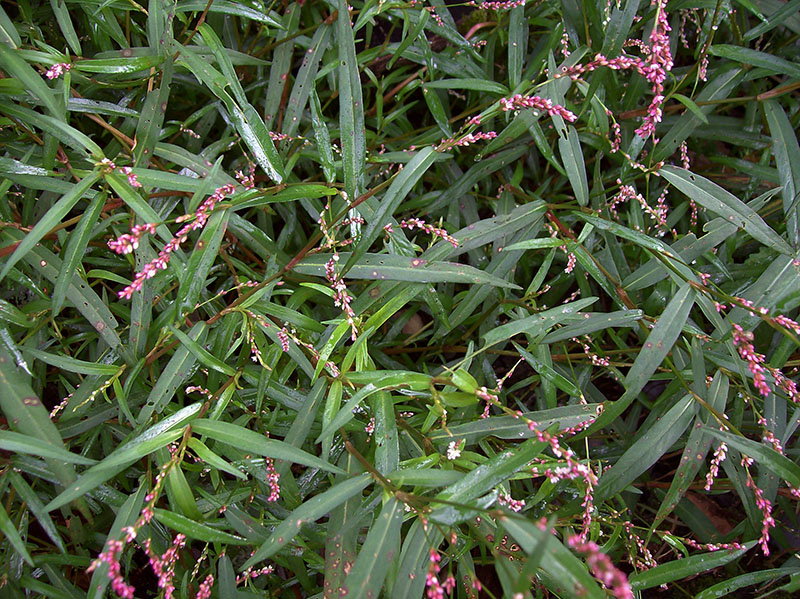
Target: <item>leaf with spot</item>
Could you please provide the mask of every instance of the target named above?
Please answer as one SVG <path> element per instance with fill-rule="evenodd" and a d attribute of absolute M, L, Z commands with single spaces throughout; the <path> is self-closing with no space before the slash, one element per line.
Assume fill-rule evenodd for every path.
<path fill-rule="evenodd" d="M 636 399 L 650 378 L 672 349 L 673 345 L 678 338 L 695 301 L 695 293 L 689 284 L 683 284 L 673 296 L 647 338 L 627 374 L 623 384 L 625 391 L 620 398 L 612 402 L 606 402 L 604 410 L 593 425 L 588 429 L 590 432 L 606 426 L 611 423 L 625 411 Z"/>
<path fill-rule="evenodd" d="M 44 237 L 48 232 L 59 224 L 64 216 L 77 204 L 88 191 L 101 177 L 100 172 L 94 171 L 86 176 L 58 201 L 22 240 L 16 248 L 13 254 L 6 261 L 0 274 L 0 281 L 7 275 L 8 271 Z"/>
<path fill-rule="evenodd" d="M 724 549 L 691 556 L 665 563 L 644 571 L 632 574 L 629 579 L 633 591 L 639 591 L 700 574 L 722 566 L 740 557 L 755 545 L 755 541 L 744 543 L 743 549 Z"/>
<path fill-rule="evenodd" d="M 147 422 L 154 413 L 160 413 L 171 399 L 180 386 L 186 381 L 191 374 L 197 359 L 195 355 L 184 345 L 180 345 L 162 370 L 145 403 L 138 416 L 138 420 L 140 424 Z M 192 341 L 202 344 L 207 336 L 208 328 L 204 322 L 200 321 L 194 325 L 187 335 Z"/>
<path fill-rule="evenodd" d="M 621 491 L 659 460 L 672 446 L 688 427 L 694 415 L 694 400 L 691 395 L 687 394 L 671 408 L 650 428 L 636 435 L 633 442 L 611 468 L 604 472 L 595 490 L 595 501 L 602 502 Z"/>
<path fill-rule="evenodd" d="M 275 529 L 272 534 L 247 561 L 241 568 L 245 569 L 273 556 L 293 539 L 300 531 L 303 525 L 312 523 L 367 487 L 372 480 L 369 474 L 361 474 L 338 484 L 308 500 L 289 514 Z"/>
<path fill-rule="evenodd" d="M 47 463 L 63 486 L 71 484 L 76 478 L 74 467 L 69 463 L 76 461 L 66 449 L 58 430 L 51 420 L 47 411 L 31 386 L 27 366 L 19 355 L 15 356 L 4 346 L 0 344 L 0 385 L 4 391 L 0 395 L 0 406 L 6 419 L 11 427 L 19 431 L 16 435 L 11 432 L 5 434 L 6 443 L 24 442 L 20 437 L 31 437 L 35 440 L 30 450 L 52 455 L 44 455 Z M 71 457 L 67 462 L 64 457 Z"/>
<path fill-rule="evenodd" d="M 474 267 L 457 263 L 442 261 L 431 261 L 421 258 L 412 258 L 400 255 L 367 253 L 346 272 L 345 277 L 355 279 L 403 281 L 419 283 L 451 282 L 473 284 L 484 284 L 507 288 L 518 289 L 517 285 L 489 274 Z M 325 265 L 330 258 L 328 256 L 314 255 L 301 260 L 294 268 L 297 273 L 321 276 L 325 276 Z M 349 261 L 350 252 L 339 252 L 340 260 Z"/>
<path fill-rule="evenodd" d="M 342 592 L 355 599 L 372 599 L 378 597 L 386 576 L 395 556 L 399 552 L 400 530 L 404 513 L 404 504 L 392 496 L 384 504 L 372 525 L 342 588 Z"/>
<path fill-rule="evenodd" d="M 341 469 L 321 459 L 285 442 L 269 438 L 252 430 L 230 423 L 206 419 L 199 419 L 192 422 L 192 430 L 196 433 L 206 436 L 237 449 L 276 459 L 307 466 L 311 468 L 318 468 L 328 472 L 341 473 Z"/>
<path fill-rule="evenodd" d="M 711 212 L 719 215 L 744 230 L 756 240 L 782 254 L 793 255 L 793 250 L 755 211 L 746 204 L 718 185 L 707 179 L 684 169 L 672 166 L 664 166 L 659 172 L 664 178 L 687 196 Z"/>

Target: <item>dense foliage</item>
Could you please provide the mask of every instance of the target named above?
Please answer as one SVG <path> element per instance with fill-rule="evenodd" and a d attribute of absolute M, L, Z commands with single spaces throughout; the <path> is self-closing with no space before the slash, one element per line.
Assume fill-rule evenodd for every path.
<path fill-rule="evenodd" d="M 239 0 L 14 0 L 0 6 L 0 437 L 0 596 L 58 598 L 439 597 L 710 597 L 791 592 L 800 588 L 798 504 L 800 293 L 800 0 L 498 1 L 445 6 L 443 0 L 287 1 Z"/>

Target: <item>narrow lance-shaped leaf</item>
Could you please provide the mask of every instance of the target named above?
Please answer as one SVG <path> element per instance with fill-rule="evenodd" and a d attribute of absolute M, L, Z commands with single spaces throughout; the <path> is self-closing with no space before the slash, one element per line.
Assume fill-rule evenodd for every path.
<path fill-rule="evenodd" d="M 246 569 L 275 554 L 298 534 L 303 524 L 313 522 L 361 491 L 370 484 L 371 478 L 369 474 L 362 474 L 338 484 L 326 491 L 308 500 L 286 517 L 275 529 L 270 537 L 241 568 Z"/>
<path fill-rule="evenodd" d="M 783 254 L 792 255 L 793 250 L 753 209 L 724 189 L 711 181 L 684 169 L 671 166 L 664 166 L 659 172 L 662 176 L 690 198 L 708 210 L 723 217 L 744 230 L 755 239 L 761 243 Z"/>
<path fill-rule="evenodd" d="M 392 496 L 384 505 L 374 522 L 341 590 L 354 599 L 368 599 L 379 596 L 384 580 L 396 554 L 399 550 L 400 530 L 404 513 L 404 504 Z"/>
<path fill-rule="evenodd" d="M 685 323 L 694 302 L 695 293 L 688 284 L 684 284 L 674 295 L 645 341 L 626 377 L 624 383 L 625 391 L 620 398 L 612 402 L 606 402 L 604 410 L 595 423 L 587 430 L 592 431 L 607 426 L 623 413 L 637 397 L 672 348 Z"/>
<path fill-rule="evenodd" d="M 99 172 L 95 171 L 86 176 L 56 203 L 43 217 L 25 237 L 5 263 L 0 275 L 1 281 L 12 267 L 27 253 L 52 229 L 59 224 L 64 216 L 81 200 L 83 196 L 101 176 Z"/>

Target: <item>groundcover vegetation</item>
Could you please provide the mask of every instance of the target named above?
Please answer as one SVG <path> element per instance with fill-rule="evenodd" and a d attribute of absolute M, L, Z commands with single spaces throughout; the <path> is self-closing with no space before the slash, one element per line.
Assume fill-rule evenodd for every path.
<path fill-rule="evenodd" d="M 795 383 L 800 341 L 800 153 L 796 133 L 800 117 L 799 0 L 509 1 L 452 5 L 397 0 L 276 2 L 221 0 L 17 0 L 0 6 L 0 532 L 0 596 L 18 598 L 487 597 L 527 598 L 786 596 L 800 588 L 798 527 L 800 394 Z"/>

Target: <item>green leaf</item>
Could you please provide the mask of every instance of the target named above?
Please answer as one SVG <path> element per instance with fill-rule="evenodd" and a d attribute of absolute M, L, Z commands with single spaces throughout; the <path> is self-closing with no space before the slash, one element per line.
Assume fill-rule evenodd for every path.
<path fill-rule="evenodd" d="M 740 557 L 756 544 L 756 540 L 744 544 L 745 548 L 737 550 L 725 549 L 678 559 L 632 575 L 628 578 L 633 590 L 638 591 L 650 588 L 677 580 L 684 579 L 722 566 Z"/>
<path fill-rule="evenodd" d="M 237 373 L 234 368 L 218 359 L 205 349 L 198 343 L 180 330 L 172 326 L 168 326 L 169 330 L 175 335 L 183 346 L 199 361 L 206 366 L 228 376 L 233 376 Z"/>
<path fill-rule="evenodd" d="M 565 169 L 576 199 L 581 206 L 585 206 L 588 204 L 589 196 L 588 184 L 584 162 L 584 154 L 578 137 L 578 133 L 574 126 L 571 125 L 566 128 L 566 137 L 559 136 L 558 143 L 563 165 Z"/>
<path fill-rule="evenodd" d="M 513 6 L 509 14 L 508 70 L 509 76 L 509 85 L 512 90 L 518 86 L 522 77 L 524 62 L 527 52 L 529 23 L 525 16 L 525 9 L 524 5 Z"/>
<path fill-rule="evenodd" d="M 284 28 L 279 20 L 272 15 L 237 1 L 225 0 L 214 0 L 213 4 L 209 5 L 207 0 L 182 0 L 175 7 L 176 12 L 205 12 L 225 14 L 241 17 L 245 19 L 251 20 L 280 29 Z"/>
<path fill-rule="evenodd" d="M 290 136 L 294 136 L 299 128 L 310 95 L 314 88 L 314 81 L 318 71 L 320 61 L 329 44 L 329 39 L 333 31 L 333 27 L 327 25 L 318 28 L 314 35 L 308 52 L 304 55 L 302 63 L 296 77 L 287 105 L 286 115 L 283 121 L 283 133 Z"/>
<path fill-rule="evenodd" d="M 438 494 L 435 499 L 464 503 L 476 498 L 507 479 L 541 453 L 547 444 L 543 442 L 531 440 L 525 441 L 512 449 L 504 451 L 468 473 L 461 479 Z M 453 509 L 448 507 L 431 512 L 431 519 L 435 520 L 437 515 L 443 510 Z"/>
<path fill-rule="evenodd" d="M 695 599 L 717 599 L 729 596 L 734 592 L 744 587 L 759 584 L 766 582 L 773 582 L 784 576 L 792 575 L 797 573 L 796 568 L 776 568 L 743 574 L 728 579 L 707 588 L 695 595 Z"/>
<path fill-rule="evenodd" d="M 65 39 L 69 45 L 73 53 L 79 56 L 83 54 L 78 37 L 71 20 L 70 13 L 65 0 L 50 0 L 50 4 L 56 17 L 56 21 Z"/>
<path fill-rule="evenodd" d="M 25 348 L 26 353 L 43 362 L 69 372 L 92 375 L 111 376 L 115 375 L 120 371 L 120 367 L 117 366 L 87 362 L 66 356 L 59 356 L 31 348 Z"/>
<path fill-rule="evenodd" d="M 93 235 L 93 228 L 98 219 L 105 204 L 106 194 L 100 194 L 96 195 L 85 211 L 78 224 L 70 234 L 68 238 L 60 271 L 53 291 L 52 302 L 52 312 L 54 316 L 58 314 L 63 306 L 73 275 L 81 262 L 89 242 Z"/>
<path fill-rule="evenodd" d="M 370 528 L 365 541 L 350 571 L 345 580 L 341 591 L 355 599 L 367 599 L 379 596 L 383 583 L 388 571 L 392 564 L 394 555 L 399 551 L 400 533 L 404 512 L 404 505 L 394 497 L 390 497 L 386 502 Z"/>
<path fill-rule="evenodd" d="M 509 95 L 510 91 L 507 87 L 497 82 L 474 78 L 460 78 L 456 79 L 445 79 L 432 81 L 425 84 L 424 87 L 432 89 L 463 89 L 486 92 L 504 96 Z"/>
<path fill-rule="evenodd" d="M 167 110 L 173 75 L 173 63 L 171 57 L 167 56 L 161 69 L 161 80 L 158 89 L 148 91 L 138 119 L 136 131 L 136 145 L 134 149 L 134 167 L 145 167 L 149 164 L 159 139 Z"/>
<path fill-rule="evenodd" d="M 27 366 L 20 355 L 14 356 L 4 347 L 0 345 L 0 387 L 3 391 L 0 395 L 0 406 L 9 424 L 23 435 L 38 440 L 38 451 L 43 451 L 44 445 L 49 445 L 58 453 L 65 452 L 63 441 L 56 427 L 51 420 L 47 411 L 31 386 Z M 75 480 L 75 473 L 72 466 L 57 458 L 47 458 L 48 465 L 62 485 L 68 485 Z M 12 441 L 19 438 L 11 437 Z"/>
<path fill-rule="evenodd" d="M 392 182 L 382 199 L 377 210 L 370 216 L 366 227 L 362 229 L 361 238 L 350 258 L 345 264 L 343 272 L 347 273 L 366 255 L 370 247 L 383 231 L 383 227 L 390 222 L 393 214 L 405 199 L 411 190 L 434 162 L 437 154 L 430 146 L 416 153 Z"/>
<path fill-rule="evenodd" d="M 517 418 L 510 416 L 491 416 L 484 419 L 479 419 L 463 424 L 448 426 L 447 430 L 443 429 L 433 431 L 428 435 L 433 444 L 444 445 L 453 440 L 465 439 L 468 446 L 488 436 L 492 436 L 502 439 L 519 439 L 536 437 L 535 431 L 531 431 L 523 418 Z M 587 405 L 573 405 L 538 411 L 523 412 L 521 416 L 537 423 L 539 429 L 547 429 L 558 423 L 558 430 L 574 427 L 595 417 L 597 412 L 595 406 Z"/>
<path fill-rule="evenodd" d="M 773 139 L 772 148 L 781 183 L 783 187 L 782 193 L 784 213 L 786 218 L 787 230 L 790 239 L 795 246 L 800 242 L 800 218 L 798 214 L 800 204 L 797 199 L 800 195 L 800 147 L 795 130 L 782 108 L 775 100 L 768 100 L 763 103 L 764 110 Z"/>
<path fill-rule="evenodd" d="M 742 228 L 757 241 L 783 254 L 792 255 L 793 250 L 773 229 L 769 227 L 755 211 L 743 202 L 711 181 L 684 169 L 672 166 L 664 166 L 659 172 L 665 179 L 689 197 L 708 210 L 726 219 L 738 227 Z"/>
<path fill-rule="evenodd" d="M 22 434 L 9 431 L 0 431 L 0 449 L 17 453 L 29 454 L 75 464 L 88 465 L 96 464 L 96 460 L 77 455 L 46 441 L 37 438 L 26 434 Z"/>
<path fill-rule="evenodd" d="M 7 275 L 9 270 L 26 254 L 52 229 L 59 224 L 64 216 L 81 200 L 83 196 L 101 177 L 100 172 L 93 172 L 85 177 L 47 211 L 34 227 L 25 237 L 5 263 L 0 275 L 0 281 Z"/>
<path fill-rule="evenodd" d="M 670 96 L 676 99 L 682 103 L 693 114 L 702 122 L 707 125 L 708 121 L 707 117 L 695 102 L 689 98 L 679 93 L 675 93 Z"/>
<path fill-rule="evenodd" d="M 209 465 L 225 472 L 245 481 L 247 476 L 240 470 L 234 467 L 222 458 L 212 451 L 203 443 L 198 439 L 193 437 L 188 441 L 188 446 L 198 457 Z"/>
<path fill-rule="evenodd" d="M 688 427 L 694 415 L 694 398 L 688 394 L 679 401 L 650 428 L 643 433 L 637 435 L 633 443 L 608 471 L 604 472 L 595 490 L 595 502 L 601 503 L 625 488 L 640 475 L 645 472 L 663 456 Z"/>
<path fill-rule="evenodd" d="M 67 292 L 67 298 L 91 325 L 108 345 L 120 353 L 126 361 L 131 361 L 127 348 L 123 347 L 116 331 L 118 324 L 105 302 L 75 273 Z M 21 258 L 51 282 L 57 282 L 62 264 L 60 258 L 42 246 L 36 244 Z M 23 233 L 15 229 L 6 229 L 0 234 L 9 237 L 15 241 L 20 241 Z"/>
<path fill-rule="evenodd" d="M 174 512 L 158 508 L 153 510 L 156 519 L 168 527 L 189 537 L 195 539 L 208 543 L 224 543 L 232 545 L 250 545 L 249 541 L 245 539 L 219 530 L 192 520 Z"/>
<path fill-rule="evenodd" d="M 176 430 L 169 430 L 152 436 L 144 434 L 114 451 L 101 461 L 90 468 L 85 472 L 71 485 L 46 505 L 45 509 L 49 512 L 59 508 L 76 499 L 80 498 L 119 473 L 136 461 L 167 445 L 182 435 L 184 430 L 178 429 Z"/>
<path fill-rule="evenodd" d="M 487 347 L 508 339 L 523 332 L 532 337 L 537 337 L 546 333 L 548 329 L 562 322 L 579 322 L 583 320 L 583 315 L 579 311 L 583 308 L 590 306 L 597 301 L 598 297 L 589 297 L 562 305 L 556 308 L 552 308 L 531 316 L 516 320 L 492 329 L 483 336 Z"/>
<path fill-rule="evenodd" d="M 430 547 L 438 547 L 444 535 L 439 527 L 432 527 L 424 526 L 420 518 L 416 518 L 405 537 L 402 548 L 397 578 L 391 593 L 391 599 L 405 599 L 422 596 L 425 587 L 426 577 L 430 563 Z"/>
<path fill-rule="evenodd" d="M 20 474 L 12 470 L 6 474 L 9 478 L 10 484 L 19 495 L 21 500 L 25 502 L 28 508 L 36 519 L 37 523 L 40 525 L 62 554 L 66 554 L 67 550 L 55 524 L 46 510 L 38 494 L 34 490 Z"/>
<path fill-rule="evenodd" d="M 255 553 L 241 568 L 246 569 L 263 560 L 267 559 L 278 552 L 298 534 L 303 524 L 308 524 L 312 523 L 366 488 L 372 481 L 370 475 L 362 474 L 338 484 L 305 502 L 285 518 L 275 529 L 270 537 L 259 548 Z"/>
<path fill-rule="evenodd" d="M 687 441 L 678 467 L 668 490 L 662 501 L 651 527 L 653 531 L 675 507 L 688 490 L 704 463 L 711 444 L 711 438 L 702 427 L 702 421 L 698 416 Z M 708 392 L 709 404 L 719 411 L 723 412 L 729 388 L 729 381 L 727 377 L 718 371 L 714 377 Z"/>
<path fill-rule="evenodd" d="M 722 44 L 715 44 L 708 49 L 711 55 L 718 56 L 745 64 L 761 67 L 777 74 L 783 74 L 795 79 L 800 78 L 800 67 L 795 63 L 780 58 L 774 55 L 738 46 Z"/>
<path fill-rule="evenodd" d="M 0 107 L 0 111 L 28 125 L 36 127 L 52 135 L 57 139 L 82 154 L 81 159 L 100 161 L 104 156 L 101 149 L 93 140 L 83 133 L 61 121 L 51 116 L 41 114 L 29 109 L 18 106 L 10 102 L 4 102 Z M 0 45 L 0 54 L 2 54 L 3 45 Z"/>
<path fill-rule="evenodd" d="M 364 112 L 358 61 L 355 52 L 354 36 L 347 1 L 337 0 L 338 15 L 336 26 L 336 37 L 338 44 L 339 65 L 338 70 L 339 98 L 339 122 L 340 126 L 345 190 L 349 202 L 355 201 L 362 192 L 364 167 L 366 155 Z"/>
<path fill-rule="evenodd" d="M 0 43 L 9 45 L 16 50 L 22 44 L 21 39 L 13 23 L 1 5 L 0 7 Z"/>
<path fill-rule="evenodd" d="M 281 441 L 275 440 L 240 426 L 229 423 L 204 419 L 199 419 L 192 422 L 192 429 L 195 433 L 207 436 L 219 442 L 227 444 L 237 449 L 280 460 L 304 465 L 313 468 L 318 468 L 328 472 L 341 473 L 341 469 L 306 452 Z"/>
<path fill-rule="evenodd" d="M 560 374 L 555 369 L 526 351 L 518 343 L 513 343 L 514 347 L 525 360 L 539 375 L 543 380 L 549 382 L 562 391 L 572 397 L 584 398 L 583 394 L 580 388 Z"/>
<path fill-rule="evenodd" d="M 33 567 L 34 563 L 27 550 L 25 542 L 22 539 L 16 527 L 1 504 L 0 505 L 0 530 L 18 555 L 30 566 Z"/>
<path fill-rule="evenodd" d="M 23 85 L 26 91 L 41 102 L 51 115 L 60 115 L 62 111 L 53 92 L 47 85 L 42 78 L 20 55 L 18 50 L 10 48 L 4 43 L 0 43 L 0 64 L 8 75 L 19 80 Z M 37 115 L 32 111 L 15 106 L 5 101 L 2 106 L 2 112 L 10 108 L 22 111 L 23 115 Z M 3 28 L 7 31 L 6 36 L 19 40 L 19 35 L 13 25 L 10 23 Z M 23 122 L 30 122 L 25 116 L 21 116 Z M 19 41 L 14 45 L 19 46 Z"/>
<path fill-rule="evenodd" d="M 138 420 L 139 424 L 147 422 L 154 413 L 160 413 L 171 399 L 177 390 L 190 376 L 196 360 L 195 355 L 190 352 L 187 346 L 181 345 L 177 349 L 161 372 L 160 376 L 151 391 L 144 406 L 139 413 Z M 207 334 L 207 325 L 201 320 L 193 326 L 188 335 L 190 339 L 202 345 Z"/>
<path fill-rule="evenodd" d="M 787 18 L 791 17 L 797 14 L 800 9 L 800 0 L 790 0 L 782 5 L 777 5 L 779 7 L 777 11 L 770 15 L 768 19 L 746 32 L 742 39 L 747 42 L 752 40 L 785 23 Z"/>
<path fill-rule="evenodd" d="M 604 402 L 605 409 L 588 431 L 598 430 L 608 425 L 624 412 L 637 397 L 658 367 L 671 350 L 684 325 L 695 300 L 695 293 L 688 284 L 684 284 L 673 296 L 644 343 L 625 379 L 623 384 L 625 391 L 620 398 L 612 402 Z"/>
<path fill-rule="evenodd" d="M 405 281 L 419 283 L 452 282 L 475 284 L 485 284 L 506 288 L 519 289 L 518 286 L 473 267 L 457 263 L 441 261 L 430 261 L 425 259 L 389 254 L 377 254 L 367 253 L 345 274 L 346 278 L 356 279 Z M 325 265 L 330 258 L 326 255 L 315 255 L 303 259 L 292 270 L 301 274 L 321 276 L 325 276 Z M 339 252 L 340 259 L 347 262 L 352 254 L 348 252 Z"/>

